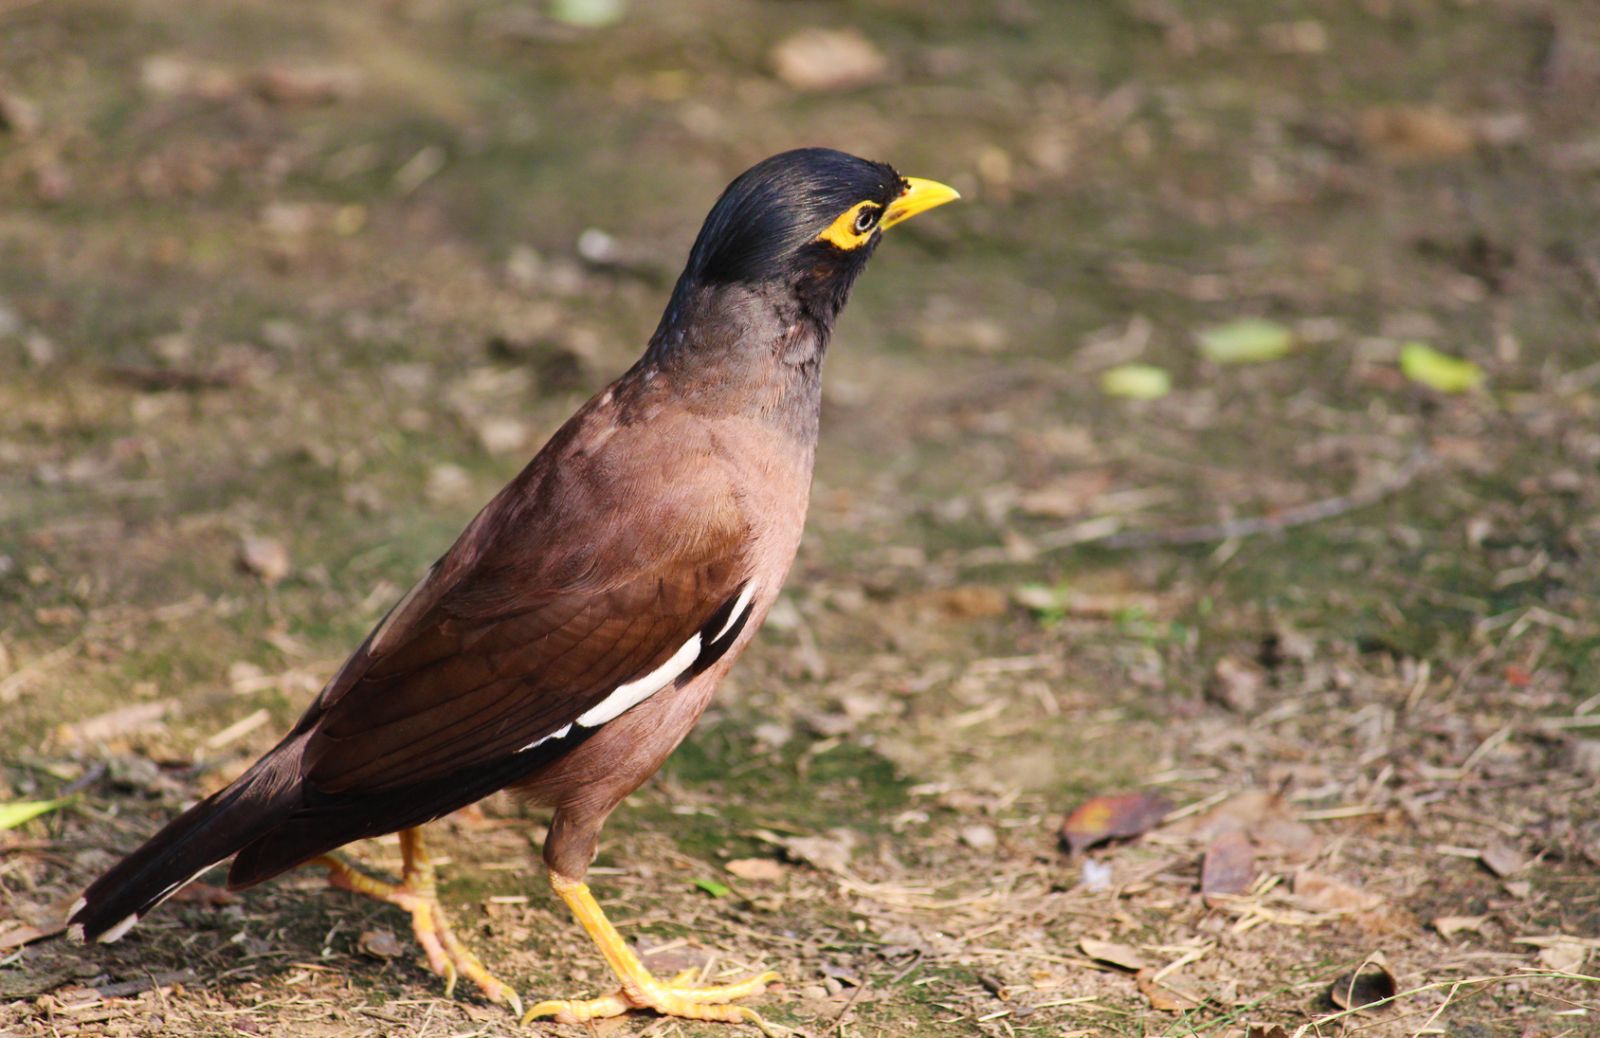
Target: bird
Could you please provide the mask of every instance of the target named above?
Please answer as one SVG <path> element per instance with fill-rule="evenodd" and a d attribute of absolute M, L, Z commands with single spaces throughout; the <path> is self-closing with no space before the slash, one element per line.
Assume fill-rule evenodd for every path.
<path fill-rule="evenodd" d="M 767 1023 L 743 1001 L 779 979 L 773 971 L 717 987 L 652 976 L 611 923 L 585 883 L 608 814 L 655 773 L 692 728 L 777 599 L 800 546 L 819 434 L 823 356 L 853 285 L 891 227 L 959 197 L 956 189 L 839 151 L 815 146 L 774 154 L 733 179 L 708 212 L 654 332 L 636 363 L 577 410 L 384 617 L 329 680 L 286 736 L 228 786 L 185 811 L 89 885 L 67 915 L 68 932 L 82 940 L 115 941 L 183 886 L 229 859 L 228 888 L 248 888 L 301 865 L 325 868 L 332 886 L 398 906 L 410 914 L 414 934 L 450 997 L 460 976 L 523 1019 L 576 1023 L 642 1010 L 694 1020 Z M 422 827 L 504 788 L 553 810 L 542 855 L 551 886 L 595 944 L 619 984 L 609 995 L 541 1001 L 530 1008 L 455 935 L 440 901 Z M 333 853 L 348 843 L 398 832 L 403 861 L 398 883 L 367 875 Z"/>

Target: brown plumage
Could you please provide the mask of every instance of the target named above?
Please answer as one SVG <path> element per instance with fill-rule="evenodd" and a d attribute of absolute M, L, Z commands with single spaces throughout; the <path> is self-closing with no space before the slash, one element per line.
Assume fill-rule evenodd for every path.
<path fill-rule="evenodd" d="M 516 996 L 456 941 L 439 909 L 418 826 L 508 786 L 555 810 L 544 852 L 553 880 L 620 976 L 620 993 L 590 1002 L 545 1002 L 529 1013 L 577 1021 L 641 1006 L 706 1019 L 760 1019 L 729 1001 L 760 990 L 767 977 L 725 989 L 682 989 L 650 979 L 617 938 L 581 884 L 608 813 L 653 773 L 693 726 L 722 677 L 753 637 L 778 594 L 798 548 L 807 504 L 820 410 L 820 366 L 835 317 L 885 227 L 955 196 L 952 191 L 840 153 L 811 148 L 770 158 L 735 181 L 713 207 L 649 347 L 636 365 L 577 412 L 512 482 L 493 499 L 339 670 L 286 738 L 231 786 L 191 809 L 88 888 L 69 921 L 88 938 L 114 939 L 197 873 L 234 856 L 228 884 L 243 888 L 312 860 L 329 868 L 334 883 L 406 906 L 434 967 L 451 979 L 464 972 L 494 998 L 519 1006 Z M 406 875 L 395 887 L 355 874 L 327 853 L 355 839 L 405 830 Z"/>

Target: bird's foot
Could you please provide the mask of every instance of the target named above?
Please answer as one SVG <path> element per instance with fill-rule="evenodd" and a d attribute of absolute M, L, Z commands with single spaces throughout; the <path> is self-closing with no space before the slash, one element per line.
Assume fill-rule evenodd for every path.
<path fill-rule="evenodd" d="M 479 958 L 456 937 L 437 897 L 434 872 L 421 845 L 420 834 L 407 838 L 417 830 L 402 832 L 402 847 L 405 858 L 404 879 L 400 884 L 388 883 L 359 871 L 339 859 L 324 855 L 309 863 L 328 869 L 330 885 L 403 908 L 411 917 L 413 934 L 425 952 L 430 969 L 445 979 L 445 997 L 452 997 L 458 979 L 464 977 L 476 985 L 489 1001 L 505 1005 L 520 1016 L 522 1012 L 521 999 L 515 989 L 492 975 Z"/>
<path fill-rule="evenodd" d="M 663 982 L 641 968 L 635 973 L 621 976 L 622 987 L 612 994 L 588 1000 L 548 1000 L 535 1005 L 523 1016 L 523 1024 L 538 1018 L 549 1018 L 556 1022 L 571 1024 L 617 1016 L 635 1009 L 650 1009 L 662 1015 L 706 1021 L 753 1023 L 769 1037 L 778 1033 L 753 1009 L 729 1004 L 762 993 L 767 985 L 780 979 L 778 973 L 770 971 L 727 985 L 703 986 L 690 983 L 699 971 L 689 970 Z"/>
<path fill-rule="evenodd" d="M 768 984 L 779 981 L 779 974 L 769 971 L 729 985 L 699 986 L 690 983 L 697 973 L 689 970 L 663 983 L 649 972 L 611 924 L 585 884 L 551 870 L 551 885 L 593 940 L 622 986 L 614 993 L 590 1000 L 554 1000 L 537 1003 L 523 1018 L 523 1024 L 540 1017 L 566 1024 L 618 1016 L 634 1009 L 650 1009 L 662 1015 L 704 1021 L 752 1023 L 770 1038 L 778 1038 L 779 1032 L 752 1009 L 731 1003 L 762 993 Z"/>

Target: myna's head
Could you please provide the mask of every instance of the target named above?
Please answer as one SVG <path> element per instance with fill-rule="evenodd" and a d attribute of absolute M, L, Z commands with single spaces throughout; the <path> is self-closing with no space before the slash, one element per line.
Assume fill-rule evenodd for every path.
<path fill-rule="evenodd" d="M 691 283 L 791 286 L 805 296 L 842 301 L 851 283 L 874 251 L 884 231 L 914 215 L 960 197 L 954 189 L 932 181 L 903 177 L 887 164 L 872 162 L 830 149 L 808 148 L 781 153 L 762 161 L 734 180 L 711 209 L 692 250 L 683 276 Z"/>

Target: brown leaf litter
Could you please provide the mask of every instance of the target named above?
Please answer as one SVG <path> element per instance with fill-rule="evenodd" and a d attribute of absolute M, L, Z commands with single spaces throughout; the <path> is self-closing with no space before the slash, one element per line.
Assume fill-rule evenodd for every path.
<path fill-rule="evenodd" d="M 1163 796 L 1146 793 L 1127 793 L 1096 796 L 1080 805 L 1069 814 L 1060 827 L 1060 837 L 1071 853 L 1078 854 L 1098 844 L 1112 840 L 1131 839 L 1141 835 L 1160 824 L 1172 808 L 1171 802 Z"/>

